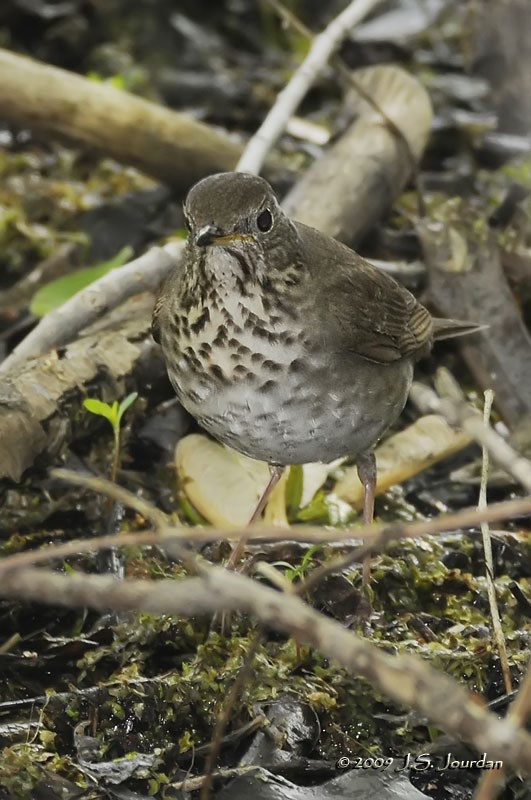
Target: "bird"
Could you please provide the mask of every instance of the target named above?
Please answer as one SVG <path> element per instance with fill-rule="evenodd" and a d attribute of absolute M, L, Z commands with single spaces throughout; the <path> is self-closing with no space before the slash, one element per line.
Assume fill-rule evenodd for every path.
<path fill-rule="evenodd" d="M 272 476 L 249 522 L 257 521 L 286 465 L 331 461 L 347 456 L 356 463 L 364 491 L 364 522 L 372 522 L 376 481 L 375 445 L 400 414 L 406 402 L 416 361 L 429 353 L 434 341 L 473 332 L 480 328 L 474 323 L 434 317 L 405 287 L 337 240 L 286 216 L 270 184 L 260 176 L 240 172 L 224 172 L 205 177 L 191 188 L 182 207 L 188 234 L 183 261 L 171 271 L 160 290 L 154 307 L 152 333 L 162 350 L 170 380 L 182 405 L 213 438 L 252 458 L 268 462 Z"/>

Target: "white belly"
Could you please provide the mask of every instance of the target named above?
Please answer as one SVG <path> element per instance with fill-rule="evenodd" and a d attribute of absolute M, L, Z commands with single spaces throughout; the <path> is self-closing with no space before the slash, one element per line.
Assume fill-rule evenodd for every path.
<path fill-rule="evenodd" d="M 342 456 L 356 457 L 365 450 L 371 448 L 402 410 L 411 383 L 412 369 L 396 373 L 396 379 L 383 397 L 379 381 L 372 385 L 364 370 L 362 383 L 349 368 L 342 379 L 340 371 L 324 361 L 320 364 L 307 363 L 304 375 L 292 376 L 288 371 L 272 378 L 263 389 L 265 379 L 248 379 L 227 386 L 204 385 L 200 401 L 192 399 L 175 384 L 182 403 L 204 428 L 220 441 L 254 458 L 277 464 L 299 464 L 318 461 L 330 461 Z M 373 365 L 380 370 L 390 368 Z"/>

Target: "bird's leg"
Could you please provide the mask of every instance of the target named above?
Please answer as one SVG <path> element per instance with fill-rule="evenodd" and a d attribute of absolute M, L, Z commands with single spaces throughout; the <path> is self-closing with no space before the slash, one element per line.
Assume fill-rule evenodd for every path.
<path fill-rule="evenodd" d="M 364 524 L 367 525 L 371 524 L 373 520 L 376 483 L 377 474 L 375 454 L 372 450 L 361 454 L 357 461 L 357 467 L 358 475 L 363 487 L 364 496 L 363 513 Z M 362 582 L 364 586 L 368 585 L 370 577 L 370 569 L 371 555 L 366 555 L 363 561 L 363 565 Z"/>
<path fill-rule="evenodd" d="M 265 507 L 274 488 L 280 479 L 286 467 L 277 465 L 270 465 L 270 478 L 257 504 L 249 521 L 248 527 L 256 523 L 260 517 Z M 227 564 L 227 568 L 231 569 L 235 569 L 241 559 L 244 549 L 248 539 L 248 534 L 244 534 L 239 541 L 232 553 Z"/>
<path fill-rule="evenodd" d="M 269 465 L 270 473 L 270 479 L 250 519 L 248 524 L 252 525 L 258 521 L 266 505 L 273 490 L 284 473 L 285 467 L 278 465 Z"/>

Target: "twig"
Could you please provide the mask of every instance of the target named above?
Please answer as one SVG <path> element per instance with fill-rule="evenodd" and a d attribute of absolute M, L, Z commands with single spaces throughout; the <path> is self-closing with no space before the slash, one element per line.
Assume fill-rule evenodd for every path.
<path fill-rule="evenodd" d="M 131 508 L 153 522 L 156 528 L 160 529 L 168 526 L 170 522 L 167 516 L 152 504 L 141 499 L 131 492 L 119 486 L 116 482 L 116 475 L 118 467 L 120 454 L 119 443 L 120 429 L 118 429 L 118 442 L 115 438 L 111 480 L 102 477 L 84 474 L 65 469 L 59 469 L 51 470 L 51 476 L 78 486 L 103 494 L 108 498 L 105 505 L 108 521 L 104 528 L 109 536 L 114 528 L 116 537 L 121 525 L 116 526 L 117 519 L 121 519 L 121 513 L 116 514 L 116 509 L 125 506 Z M 122 580 L 124 576 L 124 564 L 115 542 L 106 554 L 98 553 L 97 564 L 97 570 L 109 573 Z M 181 542 L 177 542 L 175 546 L 180 552 L 184 564 L 190 565 L 191 561 L 189 553 L 185 551 Z"/>
<path fill-rule="evenodd" d="M 505 440 L 490 427 L 485 427 L 480 413 L 468 403 L 454 379 L 447 370 L 439 369 L 437 373 L 437 379 L 439 394 L 444 393 L 444 397 L 439 397 L 432 389 L 414 381 L 410 394 L 410 398 L 419 409 L 426 413 L 438 413 L 445 417 L 451 425 L 459 426 L 480 444 L 487 448 L 492 457 L 498 464 L 518 481 L 527 491 L 531 494 L 531 461 L 518 454 Z"/>
<path fill-rule="evenodd" d="M 494 636 L 499 655 L 506 693 L 510 693 L 513 689 L 504 636 L 497 604 L 496 591 L 494 583 L 494 571 L 490 531 L 488 522 L 482 520 L 481 529 L 485 559 L 485 565 L 488 597 Z M 481 481 L 478 506 L 478 510 L 483 511 L 487 506 L 487 486 L 489 466 L 489 451 L 484 445 L 482 451 L 482 464 Z M 493 390 L 485 390 L 485 395 L 483 418 L 484 426 L 488 429 L 494 395 Z"/>
<path fill-rule="evenodd" d="M 173 536 L 166 539 L 162 533 L 150 531 L 141 531 L 133 533 L 109 534 L 97 537 L 75 540 L 59 545 L 48 545 L 37 550 L 32 550 L 14 554 L 0 559 L 0 576 L 6 571 L 15 570 L 47 561 L 67 558 L 75 555 L 96 553 L 102 550 L 117 547 L 137 546 L 152 547 L 160 546 L 168 541 L 173 543 Z M 175 537 L 180 543 L 182 537 Z"/>
<path fill-rule="evenodd" d="M 169 269 L 181 256 L 183 249 L 183 242 L 166 244 L 163 248 L 157 247 L 150 249 L 147 253 L 123 266 L 112 271 L 72 297 L 59 308 L 47 314 L 33 330 L 0 365 L 0 372 L 7 372 L 17 368 L 27 359 L 38 356 L 52 349 L 72 341 L 77 333 L 109 310 L 130 297 L 145 291 L 154 292 Z"/>
<path fill-rule="evenodd" d="M 516 697 L 509 711 L 508 716 L 512 721 L 519 725 L 523 725 L 528 720 L 531 715 L 531 661 L 530 659 L 526 673 L 521 683 Z"/>
<path fill-rule="evenodd" d="M 472 509 L 464 509 L 462 512 L 441 516 L 433 520 L 413 523 L 404 526 L 397 524 L 370 526 L 367 530 L 374 530 L 373 535 L 360 536 L 357 532 L 355 537 L 364 539 L 364 544 L 344 555 L 331 560 L 312 571 L 302 584 L 302 592 L 308 592 L 328 576 L 334 574 L 339 574 L 356 563 L 360 563 L 367 557 L 382 549 L 388 544 L 399 539 L 415 538 L 467 527 L 471 527 L 481 523 L 478 517 L 474 523 Z M 481 521 L 486 521 L 493 508 L 499 508 L 499 504 L 483 509 L 474 509 L 474 512 L 481 514 Z M 453 525 L 457 521 L 456 516 L 463 514 L 460 523 Z M 444 519 L 448 524 L 453 517 L 452 523 L 448 525 L 440 524 Z M 526 504 L 531 498 L 524 498 Z"/>
<path fill-rule="evenodd" d="M 275 541 L 288 539 L 300 542 L 326 544 L 351 540 L 355 538 L 365 540 L 367 544 L 356 552 L 363 555 L 390 541 L 408 538 L 416 538 L 478 525 L 483 520 L 496 522 L 513 518 L 531 513 L 531 496 L 493 504 L 483 511 L 473 507 L 432 519 L 406 524 L 377 523 L 370 526 L 332 531 L 317 527 L 303 528 L 299 526 L 288 529 L 262 528 L 249 530 L 249 541 Z M 223 530 L 211 528 L 166 528 L 157 533 L 149 530 L 130 534 L 111 535 L 71 541 L 60 545 L 47 546 L 41 549 L 14 554 L 0 559 L 0 577 L 5 572 L 49 560 L 65 558 L 76 554 L 96 552 L 101 549 L 117 546 L 158 546 L 171 553 L 175 544 L 180 545 L 184 541 L 189 544 L 202 544 L 221 539 L 238 541 L 242 534 L 241 530 Z M 340 561 L 335 561 L 328 571 L 339 569 Z M 104 491 L 104 482 L 100 485 Z"/>
<path fill-rule="evenodd" d="M 278 139 L 285 127 L 287 122 L 318 75 L 342 40 L 381 0 L 352 0 L 346 8 L 318 35 L 314 39 L 307 57 L 297 69 L 288 83 L 279 94 L 273 107 L 258 130 L 249 142 L 235 170 L 258 174 L 269 151 Z"/>
<path fill-rule="evenodd" d="M 159 530 L 159 545 L 165 545 L 165 549 L 171 548 L 172 556 L 180 560 L 190 574 L 203 574 L 207 562 L 198 554 L 192 553 L 183 542 L 184 536 L 179 536 L 179 529 L 175 530 L 170 542 L 164 534 L 168 529 L 168 517 L 149 502 L 141 499 L 127 490 L 104 478 L 95 476 L 89 476 L 63 469 L 56 469 L 51 472 L 56 477 L 61 478 L 75 485 L 81 486 L 105 494 L 111 499 L 134 509 L 153 521 Z M 112 540 L 113 534 L 100 538 L 100 542 L 104 540 L 108 541 L 111 550 L 115 551 L 119 544 L 123 542 L 121 537 L 117 537 L 114 533 L 114 543 Z M 2 565 L 0 560 L 0 571 Z"/>
<path fill-rule="evenodd" d="M 244 776 L 250 773 L 256 774 L 257 768 L 255 765 L 244 766 L 231 768 L 223 768 L 215 771 L 212 776 L 212 781 L 218 779 L 225 784 L 230 779 Z M 170 783 L 167 788 L 177 791 L 189 793 L 197 791 L 201 789 L 208 777 L 204 775 L 193 777 L 187 777 L 180 781 Z M 184 793 L 182 796 L 185 797 Z"/>
<path fill-rule="evenodd" d="M 114 501 L 132 509 L 154 523 L 155 527 L 159 529 L 167 529 L 171 524 L 170 518 L 153 504 L 139 497 L 134 493 L 103 477 L 83 474 L 67 469 L 57 468 L 50 470 L 50 476 L 74 485 L 79 486 L 103 494 Z"/>
<path fill-rule="evenodd" d="M 237 610 L 254 616 L 263 624 L 293 636 L 297 641 L 316 648 L 354 674 L 359 673 L 395 701 L 414 709 L 447 732 L 472 744 L 477 750 L 531 775 L 531 735 L 509 720 L 499 719 L 484 708 L 476 697 L 448 676 L 430 667 L 419 658 L 408 655 L 390 655 L 309 607 L 300 598 L 272 590 L 240 574 L 211 565 L 201 577 L 153 581 L 129 580 L 119 582 L 108 576 L 65 574 L 39 569 L 22 569 L 2 574 L 0 593 L 4 596 L 70 606 L 109 609 L 187 616 Z"/>
<path fill-rule="evenodd" d="M 22 639 L 21 635 L 17 632 L 12 635 L 5 641 L 0 645 L 0 655 L 6 654 L 19 643 Z"/>

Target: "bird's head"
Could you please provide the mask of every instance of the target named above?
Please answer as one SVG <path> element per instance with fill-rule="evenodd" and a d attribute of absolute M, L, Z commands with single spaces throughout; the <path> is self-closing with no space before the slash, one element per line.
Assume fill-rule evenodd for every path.
<path fill-rule="evenodd" d="M 189 231 L 189 241 L 192 248 L 204 249 L 221 247 L 240 260 L 243 256 L 251 274 L 257 277 L 264 271 L 274 269 L 275 265 L 283 263 L 282 252 L 295 234 L 294 226 L 282 210 L 270 185 L 263 178 L 246 173 L 228 172 L 212 175 L 200 181 L 190 190 L 184 205 L 185 220 Z"/>

